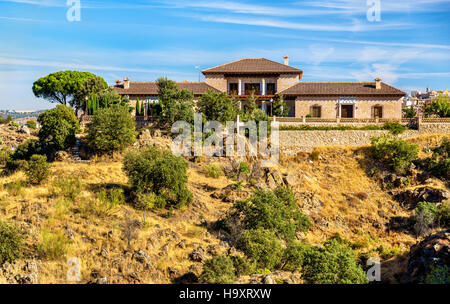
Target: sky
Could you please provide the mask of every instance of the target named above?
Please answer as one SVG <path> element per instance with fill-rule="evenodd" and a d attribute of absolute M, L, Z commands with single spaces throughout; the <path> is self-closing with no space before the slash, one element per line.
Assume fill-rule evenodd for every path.
<path fill-rule="evenodd" d="M 304 70 L 302 81 L 373 81 L 376 77 L 408 93 L 412 90 L 424 91 L 428 88 L 442 90 L 450 87 L 450 0 L 309 0 L 303 1 L 231 0 L 227 1 L 209 0 L 125 1 L 113 0 L 81 1 L 63 0 L 0 0 L 0 109 L 19 110 L 34 110 L 51 108 L 55 105 L 34 97 L 31 87 L 34 81 L 53 72 L 64 70 L 88 71 L 103 77 L 111 85 L 118 79 L 128 77 L 133 81 L 153 81 L 162 75 L 177 81 L 203 81 L 200 70 L 242 58 L 257 58 L 262 57 L 282 63 L 284 55 L 290 55 L 290 65 Z M 77 9 L 77 1 L 81 7 Z"/>

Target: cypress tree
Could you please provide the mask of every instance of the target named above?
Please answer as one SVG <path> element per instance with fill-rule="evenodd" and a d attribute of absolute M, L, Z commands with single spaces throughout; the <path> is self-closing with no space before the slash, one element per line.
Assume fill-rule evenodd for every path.
<path fill-rule="evenodd" d="M 141 104 L 141 106 L 140 115 L 143 116 L 145 115 L 145 107 L 144 100 Z"/>
<path fill-rule="evenodd" d="M 136 100 L 135 112 L 136 110 L 136 116 L 140 116 L 140 102 L 138 97 Z"/>

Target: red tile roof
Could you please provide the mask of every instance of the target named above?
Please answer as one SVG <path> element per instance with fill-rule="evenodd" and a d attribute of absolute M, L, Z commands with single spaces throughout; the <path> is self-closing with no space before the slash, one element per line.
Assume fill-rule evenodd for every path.
<path fill-rule="evenodd" d="M 130 82 L 130 86 L 129 89 L 124 89 L 122 84 L 117 85 L 113 87 L 119 94 L 126 95 L 158 95 L 158 88 L 156 82 Z M 194 95 L 201 95 L 205 93 L 209 90 L 219 91 L 218 90 L 203 82 L 177 82 L 178 89 L 185 89 L 193 92 Z"/>
<path fill-rule="evenodd" d="M 292 74 L 292 73 L 301 75 L 303 71 L 299 69 L 263 58 L 247 58 L 235 61 L 214 67 L 206 69 L 201 72 L 204 74 L 216 73 L 247 74 L 268 74 L 270 73 L 279 74 L 283 73 Z"/>
<path fill-rule="evenodd" d="M 329 95 L 349 96 L 362 95 L 380 95 L 405 96 L 406 93 L 382 82 L 381 85 L 381 89 L 377 90 L 375 82 L 299 82 L 299 83 L 279 93 L 283 95 L 320 95 L 324 96 Z"/>

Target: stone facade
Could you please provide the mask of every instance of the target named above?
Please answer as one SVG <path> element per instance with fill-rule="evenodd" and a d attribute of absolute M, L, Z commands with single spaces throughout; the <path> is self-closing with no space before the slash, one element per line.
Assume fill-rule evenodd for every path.
<path fill-rule="evenodd" d="M 223 74 L 222 75 L 218 74 L 220 75 L 209 75 L 205 76 L 205 83 L 213 87 L 222 92 L 227 92 L 227 81 Z"/>
<path fill-rule="evenodd" d="M 353 110 L 353 118 L 360 119 L 366 119 L 375 118 L 374 111 L 374 106 L 380 106 L 382 109 L 382 118 L 387 119 L 402 119 L 402 99 L 379 97 L 356 97 L 356 99 Z M 295 101 L 295 117 L 302 117 L 312 113 L 313 106 L 321 106 L 321 119 L 334 119 L 339 116 L 338 107 L 339 97 L 297 97 Z"/>
<path fill-rule="evenodd" d="M 300 79 L 299 75 L 285 74 L 281 74 L 279 78 L 277 80 L 277 92 L 280 92 L 289 88 L 293 86 L 299 82 L 301 80 Z"/>

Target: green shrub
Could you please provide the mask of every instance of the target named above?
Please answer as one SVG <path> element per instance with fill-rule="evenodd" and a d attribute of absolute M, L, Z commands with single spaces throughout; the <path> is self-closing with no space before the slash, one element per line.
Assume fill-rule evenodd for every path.
<path fill-rule="evenodd" d="M 161 149 L 154 147 L 150 147 L 140 151 L 127 153 L 124 159 L 124 170 L 128 177 L 134 192 L 143 193 L 154 193 L 159 197 L 160 203 L 169 206 L 174 206 L 178 208 L 182 207 L 190 203 L 192 199 L 192 194 L 187 187 L 187 172 L 188 164 L 183 158 L 173 155 L 170 151 Z"/>
<path fill-rule="evenodd" d="M 383 125 L 383 129 L 386 130 L 390 131 L 392 134 L 397 135 L 403 133 L 407 128 L 398 122 L 387 122 Z"/>
<path fill-rule="evenodd" d="M 361 266 L 357 265 L 355 260 L 355 256 L 351 249 L 339 243 L 335 240 L 332 240 L 325 243 L 323 248 L 311 247 L 306 250 L 303 257 L 302 270 L 302 275 L 306 282 L 312 284 L 360 284 L 369 283 L 366 275 Z"/>
<path fill-rule="evenodd" d="M 381 135 L 383 136 L 375 137 L 372 140 L 372 145 L 371 150 L 374 157 L 379 160 L 393 167 L 394 171 L 398 174 L 405 174 L 410 166 L 413 160 L 418 157 L 418 146 L 407 142 L 401 139 L 396 139 L 389 136 Z"/>
<path fill-rule="evenodd" d="M 75 136 L 80 129 L 78 120 L 72 108 L 64 105 L 58 105 L 54 108 L 46 111 L 38 116 L 38 121 L 41 125 L 38 135 L 41 144 L 48 152 L 55 152 L 60 150 L 64 150 L 74 145 L 76 139 Z"/>
<path fill-rule="evenodd" d="M 244 258 L 240 256 L 230 256 L 231 259 L 233 263 L 235 270 L 236 276 L 239 277 L 243 275 L 247 275 L 252 273 L 253 271 L 253 265 L 252 265 Z"/>
<path fill-rule="evenodd" d="M 122 151 L 127 147 L 136 141 L 135 121 L 126 107 L 118 105 L 112 105 L 111 107 L 99 110 L 97 114 L 93 118 L 92 122 L 88 126 L 87 133 L 88 131 L 88 141 L 95 151 L 102 153 L 110 153 L 117 151 Z"/>
<path fill-rule="evenodd" d="M 40 184 L 40 183 L 48 178 L 50 173 L 49 169 L 50 165 L 47 162 L 47 157 L 43 155 L 33 155 L 28 162 L 25 171 L 28 181 L 31 184 Z"/>
<path fill-rule="evenodd" d="M 430 271 L 424 280 L 425 285 L 426 284 L 450 284 L 450 267 L 446 265 L 432 265 Z"/>
<path fill-rule="evenodd" d="M 34 120 L 30 120 L 26 122 L 26 126 L 31 129 L 34 130 L 37 128 L 37 125 L 35 121 Z"/>
<path fill-rule="evenodd" d="M 448 201 L 442 203 L 438 210 L 437 217 L 439 226 L 445 228 L 450 228 L 450 202 Z"/>
<path fill-rule="evenodd" d="M 283 254 L 283 250 L 281 241 L 277 237 L 275 233 L 269 230 L 261 228 L 256 229 L 244 230 L 238 244 L 238 248 L 242 250 L 247 257 L 261 269 L 267 269 L 271 270 L 279 266 L 281 258 Z"/>
<path fill-rule="evenodd" d="M 211 90 L 209 90 L 201 96 L 197 103 L 198 111 L 203 114 L 206 121 L 218 121 L 223 123 L 234 120 L 239 110 L 237 102 L 236 102 L 225 93 L 222 93 Z"/>
<path fill-rule="evenodd" d="M 42 148 L 38 140 L 28 140 L 18 146 L 15 151 L 11 154 L 11 159 L 14 160 L 26 160 L 26 161 L 30 160 L 31 156 L 37 154 L 42 154 Z"/>
<path fill-rule="evenodd" d="M 57 178 L 52 184 L 51 189 L 53 196 L 62 196 L 72 201 L 76 199 L 77 196 L 81 193 L 82 189 L 82 183 L 79 177 L 73 175 L 69 175 L 71 176 Z"/>
<path fill-rule="evenodd" d="M 244 174 L 248 174 L 250 173 L 250 169 L 248 163 L 246 162 L 240 162 L 239 171 L 239 173 Z"/>
<path fill-rule="evenodd" d="M 427 167 L 430 172 L 436 177 L 441 178 L 450 179 L 450 139 L 446 137 L 442 140 L 440 145 L 432 149 L 433 152 L 433 156 L 427 160 Z"/>
<path fill-rule="evenodd" d="M 0 220 L 0 265 L 6 262 L 11 262 L 21 257 L 23 249 L 24 244 L 23 237 L 19 230 L 14 226 Z"/>
<path fill-rule="evenodd" d="M 218 178 L 224 174 L 221 167 L 216 164 L 208 164 L 205 169 L 206 173 L 207 176 L 210 177 L 214 178 Z"/>
<path fill-rule="evenodd" d="M 250 199 L 238 202 L 233 206 L 233 210 L 230 216 L 241 220 L 242 229 L 254 229 L 263 228 L 273 231 L 277 236 L 287 240 L 295 240 L 298 232 L 304 232 L 308 230 L 311 224 L 307 216 L 301 213 L 297 205 L 297 200 L 291 189 L 283 188 L 278 188 L 274 191 L 256 190 Z"/>
<path fill-rule="evenodd" d="M 436 222 L 438 214 L 438 209 L 434 203 L 424 202 L 419 202 L 414 210 L 415 212 L 415 218 L 418 219 L 419 217 L 423 218 L 424 224 L 425 224 L 429 226 L 433 225 Z"/>
<path fill-rule="evenodd" d="M 235 271 L 232 259 L 226 256 L 216 256 L 206 261 L 203 266 L 203 270 L 201 274 L 199 279 L 200 283 L 205 284 L 231 284 L 235 282 L 236 278 Z"/>
<path fill-rule="evenodd" d="M 42 242 L 38 244 L 37 249 L 42 258 L 47 258 L 45 259 L 52 260 L 61 259 L 65 257 L 68 250 L 69 241 L 66 236 L 63 232 L 54 233 L 46 229 L 42 230 Z"/>
<path fill-rule="evenodd" d="M 284 251 L 280 269 L 290 271 L 294 271 L 298 270 L 301 266 L 303 262 L 303 257 L 305 253 L 306 247 L 302 244 L 296 243 L 292 242 L 294 243 L 290 243 Z"/>

